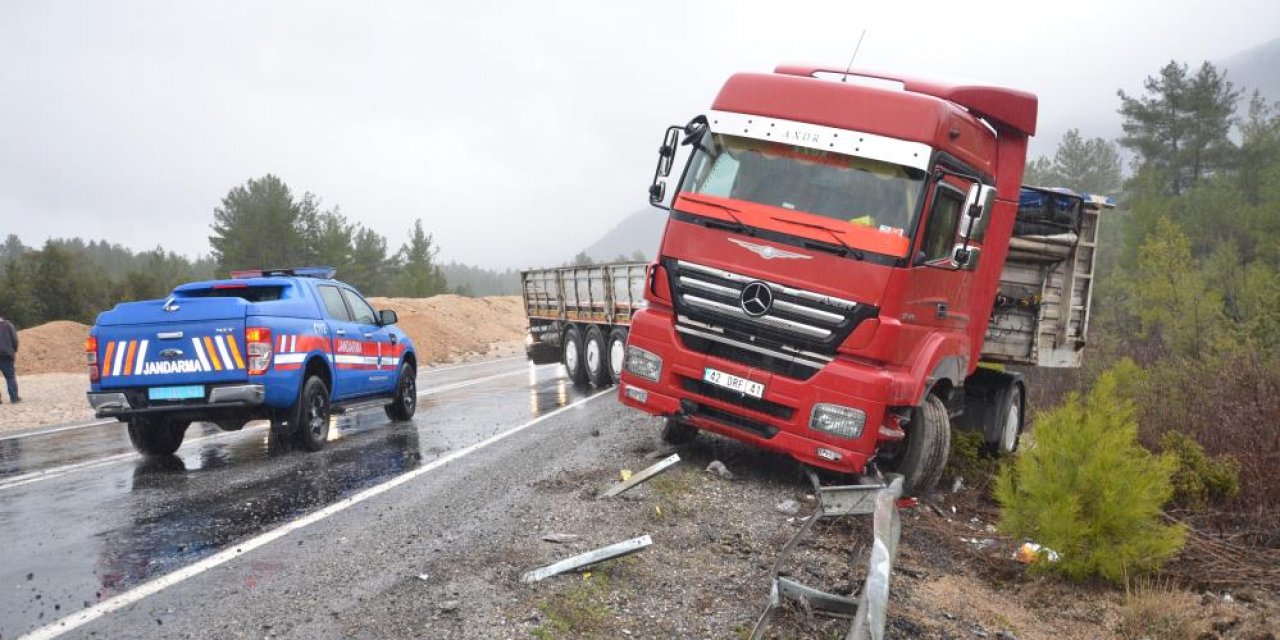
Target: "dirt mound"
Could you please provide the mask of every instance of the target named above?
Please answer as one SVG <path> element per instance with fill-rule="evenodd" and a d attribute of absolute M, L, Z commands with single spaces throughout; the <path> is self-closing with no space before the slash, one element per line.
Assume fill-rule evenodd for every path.
<path fill-rule="evenodd" d="M 20 348 L 16 361 L 16 368 L 19 375 L 62 372 L 67 373 L 80 373 L 85 371 L 84 343 L 90 328 L 90 326 L 70 321 L 56 321 L 19 331 Z"/>
<path fill-rule="evenodd" d="M 473 298 L 451 295 L 441 295 L 424 299 L 400 298 L 374 298 L 369 301 L 378 309 L 389 308 L 396 310 L 400 320 L 399 325 L 413 339 L 423 363 L 438 362 L 473 353 L 486 353 L 491 345 L 522 340 L 526 327 L 521 300 L 518 296 Z M 19 375 L 46 373 L 82 373 L 85 366 L 83 346 L 90 327 L 76 322 L 56 321 L 20 331 L 20 350 L 16 364 Z"/>
<path fill-rule="evenodd" d="M 399 315 L 399 325 L 413 340 L 422 362 L 438 362 L 471 353 L 485 353 L 492 344 L 523 340 L 527 327 L 520 296 L 473 298 L 454 295 L 440 295 L 425 299 L 403 298 L 371 298 L 370 302 L 376 309 L 391 308 Z"/>

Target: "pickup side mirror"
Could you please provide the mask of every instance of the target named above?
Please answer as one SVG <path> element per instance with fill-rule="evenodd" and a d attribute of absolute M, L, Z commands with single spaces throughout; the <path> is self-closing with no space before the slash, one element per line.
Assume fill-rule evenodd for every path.
<path fill-rule="evenodd" d="M 387 326 L 397 324 L 399 318 L 395 310 L 385 309 L 379 312 L 379 321 L 381 326 Z"/>

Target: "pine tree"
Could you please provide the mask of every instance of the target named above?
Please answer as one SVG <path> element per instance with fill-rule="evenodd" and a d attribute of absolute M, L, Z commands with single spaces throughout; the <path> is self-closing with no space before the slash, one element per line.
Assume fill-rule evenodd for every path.
<path fill-rule="evenodd" d="M 1194 76 L 1189 76 L 1187 65 L 1172 61 L 1160 70 L 1159 77 L 1148 77 L 1144 84 L 1145 96 L 1129 97 L 1123 90 L 1117 91 L 1122 103 L 1119 112 L 1124 119 L 1122 126 L 1125 133 L 1119 144 L 1138 153 L 1143 169 L 1157 172 L 1168 192 L 1177 195 L 1197 183 L 1205 176 L 1229 165 L 1235 147 L 1228 136 L 1240 94 L 1212 64 L 1205 62 Z"/>
<path fill-rule="evenodd" d="M 435 245 L 432 234 L 424 232 L 421 219 L 417 219 L 408 242 L 402 246 L 399 256 L 401 261 L 401 265 L 395 294 L 399 296 L 422 298 L 448 292 L 447 284 L 439 266 L 435 261 L 439 248 Z"/>
<path fill-rule="evenodd" d="M 1055 153 L 1051 171 L 1058 181 L 1054 186 L 1061 186 L 1083 193 L 1106 195 L 1116 193 L 1120 188 L 1122 179 L 1120 157 L 1114 144 L 1101 138 L 1085 140 L 1080 134 L 1078 129 L 1071 129 L 1065 133 Z"/>
<path fill-rule="evenodd" d="M 292 195 L 287 185 L 276 176 L 269 174 L 257 179 L 251 179 L 241 186 L 234 187 L 222 200 L 222 204 L 214 210 L 213 234 L 209 238 L 214 258 L 222 269 L 287 267 L 298 266 L 305 261 L 308 251 L 303 233 L 309 212 Z"/>
<path fill-rule="evenodd" d="M 388 282 L 393 275 L 394 263 L 387 257 L 387 242 L 384 237 L 368 228 L 359 228 L 354 237 L 350 255 L 350 263 L 342 279 L 356 288 L 366 295 L 383 295 L 389 291 Z"/>

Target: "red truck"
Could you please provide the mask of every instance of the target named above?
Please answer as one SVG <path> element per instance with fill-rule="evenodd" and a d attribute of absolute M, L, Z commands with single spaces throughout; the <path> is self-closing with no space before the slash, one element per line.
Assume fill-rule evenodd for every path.
<path fill-rule="evenodd" d="M 1103 198 L 1021 186 L 1028 140 L 1036 130 L 1037 98 L 1030 93 L 991 86 L 947 84 L 904 77 L 808 66 L 782 66 L 773 73 L 742 73 L 727 79 L 708 113 L 666 131 L 650 193 L 651 204 L 671 211 L 659 250 L 645 282 L 645 302 L 630 318 L 618 397 L 626 405 L 667 419 L 661 435 L 670 443 L 687 442 L 702 429 L 786 454 L 803 463 L 855 475 L 874 468 L 903 474 L 906 492 L 925 493 L 937 482 L 946 463 L 952 426 L 981 430 L 990 447 L 1011 452 L 1023 427 L 1026 394 L 1021 376 L 999 365 L 1078 366 L 1086 339 L 1099 211 L 1110 204 Z"/>

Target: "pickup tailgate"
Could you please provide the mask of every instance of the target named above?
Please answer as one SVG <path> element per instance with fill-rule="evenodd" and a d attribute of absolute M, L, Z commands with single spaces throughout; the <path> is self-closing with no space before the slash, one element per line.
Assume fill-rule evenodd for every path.
<path fill-rule="evenodd" d="M 189 298 L 166 301 L 148 301 L 122 304 L 100 316 L 94 330 L 97 339 L 101 389 L 137 387 L 188 387 L 185 389 L 154 392 L 158 396 L 173 392 L 176 397 L 155 397 L 151 399 L 182 399 L 203 396 L 204 385 L 243 382 L 247 377 L 244 337 L 246 311 L 249 305 L 241 298 Z"/>

